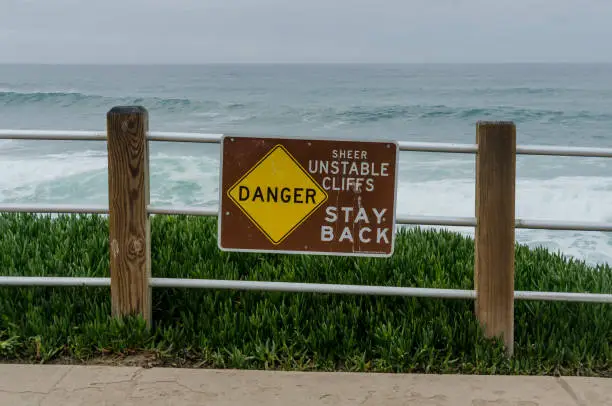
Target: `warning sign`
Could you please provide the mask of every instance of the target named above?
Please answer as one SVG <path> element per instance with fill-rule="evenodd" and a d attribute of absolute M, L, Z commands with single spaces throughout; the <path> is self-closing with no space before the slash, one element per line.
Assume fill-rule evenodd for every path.
<path fill-rule="evenodd" d="M 311 214 L 327 200 L 328 195 L 312 178 L 280 143 L 267 154 L 229 190 L 229 196 L 233 201 L 273 244 L 278 244 L 284 239 Z"/>
<path fill-rule="evenodd" d="M 219 230 L 219 246 L 222 250 L 288 253 L 308 253 L 338 255 L 389 256 L 393 253 L 398 143 L 386 142 L 225 136 L 222 140 L 221 157 Z"/>

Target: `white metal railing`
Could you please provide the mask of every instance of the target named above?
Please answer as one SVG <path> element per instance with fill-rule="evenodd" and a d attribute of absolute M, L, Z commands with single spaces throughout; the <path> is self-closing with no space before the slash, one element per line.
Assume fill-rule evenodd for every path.
<path fill-rule="evenodd" d="M 353 285 L 309 283 L 225 280 L 173 278 L 155 278 L 151 278 L 150 286 L 158 288 L 192 288 L 215 289 L 229 289 L 259 291 L 341 294 L 366 295 L 423 297 L 453 299 L 475 299 L 477 293 L 473 290 L 426 288 L 383 286 Z M 22 277 L 0 276 L 0 286 L 21 286 L 72 287 L 80 286 L 97 287 L 110 287 L 110 278 L 98 277 Z M 601 294 L 558 292 L 515 291 L 514 296 L 516 300 L 531 300 L 602 303 L 612 303 L 612 294 Z"/>
<path fill-rule="evenodd" d="M 29 140 L 106 141 L 106 131 L 26 130 L 9 130 L 0 130 L 0 139 Z M 612 148 L 547 146 L 527 145 L 523 146 L 517 145 L 516 150 L 517 155 L 571 156 L 580 157 L 589 157 L 612 158 Z M 477 144 L 399 141 L 399 151 L 455 153 L 466 153 L 473 154 L 477 153 Z M 208 143 L 219 143 L 223 134 L 217 133 L 175 132 L 165 132 L 149 131 L 147 138 L 150 141 Z"/>
<path fill-rule="evenodd" d="M 475 291 L 469 290 L 328 284 L 194 279 L 166 278 L 151 278 L 151 287 L 182 288 L 226 289 L 294 292 L 407 296 L 455 299 L 475 299 Z M 31 140 L 106 141 L 106 131 L 16 130 L 0 130 L 0 139 Z M 0 286 L 110 286 L 110 278 L 92 278 L 0 276 Z M 534 155 L 591 157 L 612 158 L 612 148 L 540 146 L 516 146 L 516 153 L 520 155 Z M 0 212 L 65 213 L 82 213 L 109 214 L 108 206 L 88 206 L 40 204 L 0 204 Z M 522 291 L 515 291 L 514 299 L 525 300 L 567 301 L 606 303 L 612 303 L 612 294 Z M 515 228 L 611 232 L 612 223 L 551 221 L 522 219 L 516 219 Z M 478 148 L 475 144 L 418 142 L 399 141 L 399 151 L 477 154 Z M 148 141 L 173 142 L 220 143 L 223 134 L 178 132 L 160 132 L 150 131 L 147 135 Z M 398 216 L 396 224 L 476 227 L 475 217 Z M 218 216 L 218 210 L 190 207 L 162 206 L 148 206 L 148 214 Z"/>
<path fill-rule="evenodd" d="M 89 206 L 82 206 L 63 204 L 6 204 L 0 203 L 0 212 L 43 213 L 72 213 L 109 214 L 108 206 L 93 205 Z M 515 219 L 515 228 L 522 229 L 540 229 L 574 231 L 589 231 L 612 232 L 612 223 L 600 222 L 577 222 L 545 220 L 537 220 Z M 396 219 L 396 224 L 409 225 L 447 226 L 464 227 L 476 227 L 476 217 L 416 216 L 399 215 Z M 148 214 L 186 215 L 201 216 L 217 216 L 219 209 L 207 208 L 200 208 L 185 206 L 153 206 L 149 205 L 147 209 Z"/>

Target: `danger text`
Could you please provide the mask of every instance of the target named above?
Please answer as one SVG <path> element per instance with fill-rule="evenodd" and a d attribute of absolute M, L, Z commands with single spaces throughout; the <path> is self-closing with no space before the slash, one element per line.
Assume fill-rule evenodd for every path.
<path fill-rule="evenodd" d="M 238 200 L 241 201 L 248 201 L 270 203 L 283 203 L 306 204 L 316 204 L 317 191 L 312 188 L 297 188 L 271 186 L 250 188 L 246 186 L 240 186 Z"/>

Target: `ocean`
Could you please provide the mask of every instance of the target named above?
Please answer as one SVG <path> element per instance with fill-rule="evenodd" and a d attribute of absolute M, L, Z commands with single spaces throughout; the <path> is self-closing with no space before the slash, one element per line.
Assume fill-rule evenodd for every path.
<path fill-rule="evenodd" d="M 107 111 L 115 105 L 141 105 L 149 109 L 150 130 L 261 135 L 474 143 L 477 120 L 513 120 L 517 125 L 517 144 L 612 147 L 612 65 L 518 65 L 304 65 L 111 66 L 0 65 L 0 129 L 105 130 Z M 0 201 L 6 203 L 29 203 L 108 204 L 106 143 L 75 141 L 26 141 L 0 140 Z M 517 157 L 516 217 L 528 219 L 612 222 L 612 160 L 600 158 L 521 156 Z M 400 154 L 397 215 L 474 216 L 474 155 L 404 152 Z M 157 205 L 182 205 L 216 208 L 218 203 L 219 145 L 154 143 L 150 146 L 151 202 Z M 612 241 L 610 233 L 516 229 L 516 241 L 533 246 L 542 246 L 594 264 L 612 261 Z M 473 228 L 446 227 L 472 236 Z"/>

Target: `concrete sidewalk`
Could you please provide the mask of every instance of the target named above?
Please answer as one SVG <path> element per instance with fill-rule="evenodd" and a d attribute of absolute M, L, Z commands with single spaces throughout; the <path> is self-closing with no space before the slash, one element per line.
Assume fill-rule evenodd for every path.
<path fill-rule="evenodd" d="M 44 406 L 103 405 L 189 406 L 194 405 L 287 405 L 294 406 L 317 405 L 356 405 L 491 406 L 495 405 L 512 406 L 603 406 L 612 405 L 612 379 L 598 378 L 580 378 L 426 375 L 275 372 L 251 371 L 155 368 L 147 369 L 129 367 L 4 365 L 0 366 L 0 405 L 15 406 L 35 405 Z"/>

